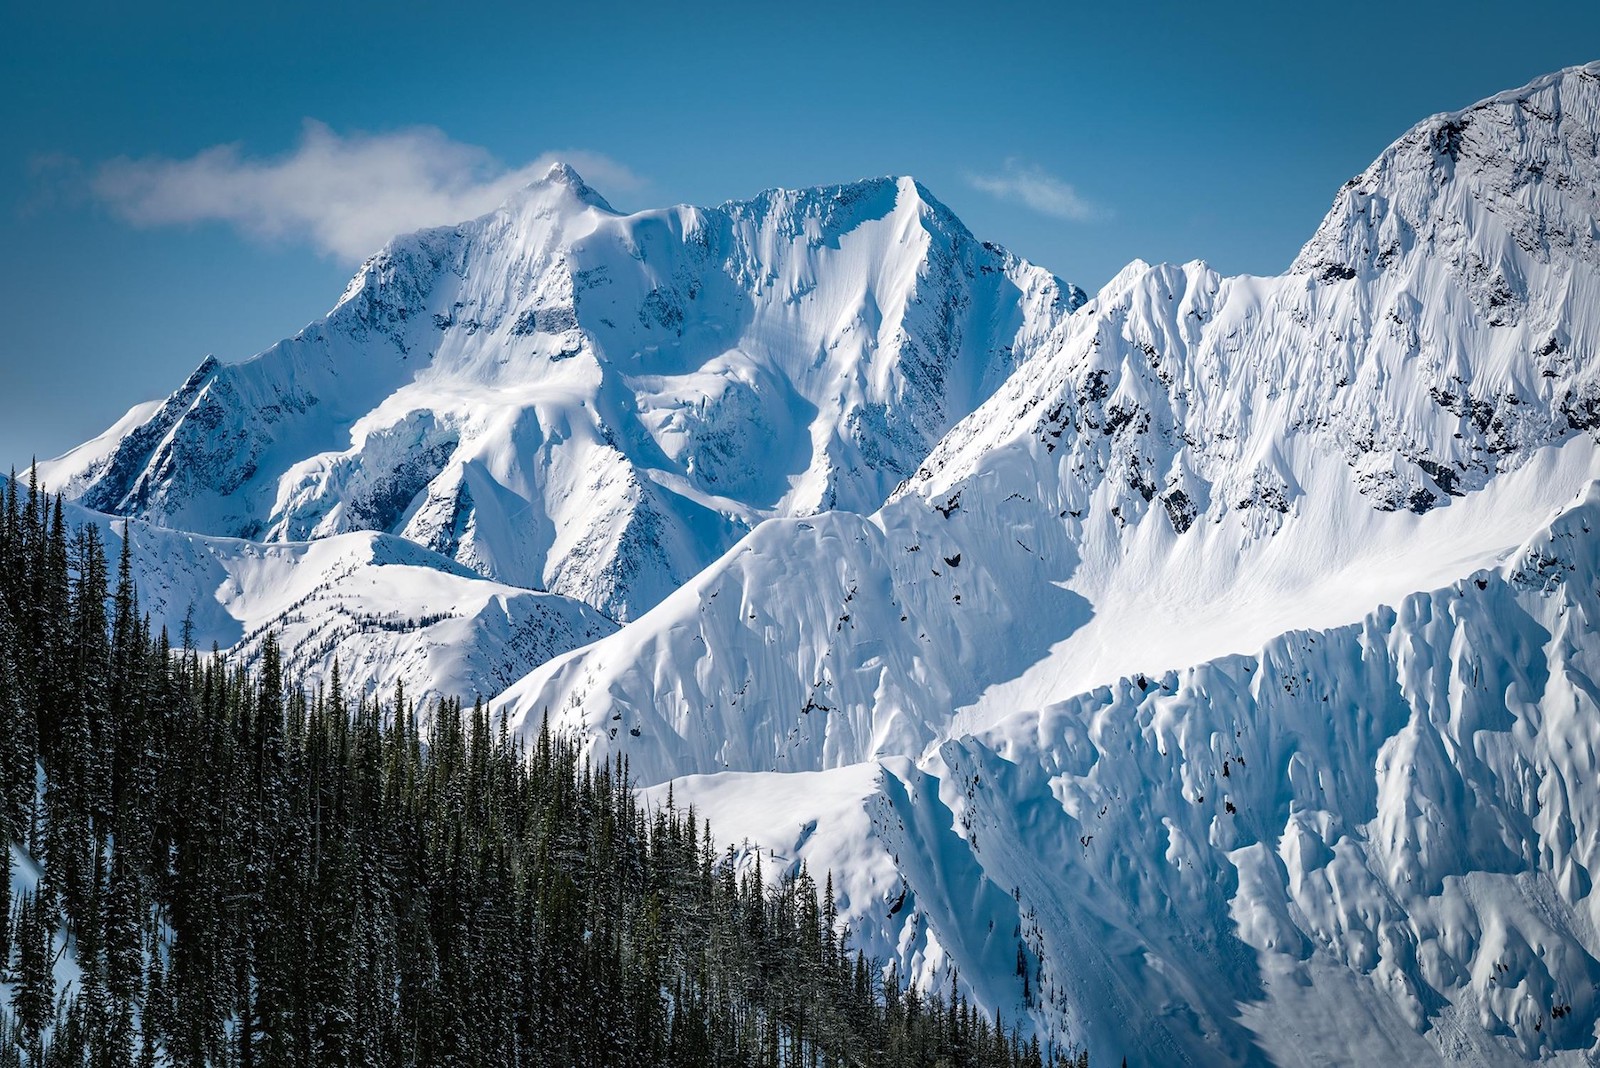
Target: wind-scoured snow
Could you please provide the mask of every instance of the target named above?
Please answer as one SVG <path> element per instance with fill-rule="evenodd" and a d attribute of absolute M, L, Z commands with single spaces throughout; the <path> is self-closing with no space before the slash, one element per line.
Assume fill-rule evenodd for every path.
<path fill-rule="evenodd" d="M 205 534 L 295 542 L 353 531 L 389 531 L 505 583 L 571 595 L 620 620 L 639 616 L 767 516 L 877 507 L 940 438 L 1034 352 L 1083 294 L 972 235 L 912 179 L 883 179 L 821 189 L 769 192 L 750 202 L 620 214 L 560 164 L 497 211 L 467 224 L 398 238 L 363 267 L 330 315 L 241 365 L 208 360 L 163 404 L 142 406 L 101 437 L 40 468 L 47 482 L 90 507 Z"/>
<path fill-rule="evenodd" d="M 1222 278 L 1204 266 L 1129 266 L 943 440 L 879 512 L 772 520 L 622 632 L 542 666 L 503 697 L 526 725 L 546 715 L 654 781 L 676 777 L 677 789 L 770 850 L 851 871 L 853 925 L 925 981 L 944 982 L 953 968 L 986 1006 L 1020 1010 L 1019 940 L 1035 1019 L 1043 1029 L 1151 1063 L 1376 1063 L 1412 1055 L 1479 1063 L 1596 1056 L 1595 840 L 1593 637 L 1600 317 L 1600 66 L 1591 64 L 1420 124 L 1342 190 L 1327 220 L 1285 276 Z M 739 811 L 772 772 L 825 773 L 813 802 Z M 885 910 L 894 871 L 906 880 L 915 920 Z M 932 882 L 978 871 L 961 894 Z M 1013 928 L 1009 954 L 979 934 Z"/>

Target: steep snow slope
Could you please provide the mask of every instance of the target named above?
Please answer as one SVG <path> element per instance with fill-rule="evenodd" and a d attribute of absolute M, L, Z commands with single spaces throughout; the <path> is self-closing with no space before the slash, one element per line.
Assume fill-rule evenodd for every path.
<path fill-rule="evenodd" d="M 1584 436 L 1535 454 L 1524 467 L 1428 515 L 1377 512 L 1346 486 L 1342 469 L 1328 488 L 1328 506 L 1297 517 L 1274 537 L 1254 540 L 1230 521 L 1180 538 L 1157 516 L 1132 533 L 1121 570 L 1090 572 L 1064 523 L 1029 521 L 1030 501 L 1004 501 L 992 511 L 961 507 L 920 527 L 881 526 L 894 509 L 871 519 L 843 513 L 768 523 L 641 620 L 595 645 L 549 661 L 500 697 L 530 727 L 548 711 L 558 725 L 591 734 L 601 750 L 623 749 L 646 782 L 692 772 L 798 770 L 833 767 L 890 754 L 918 757 L 946 737 L 1121 675 L 1251 650 L 1288 627 L 1342 625 L 1385 603 L 1496 562 L 1600 471 L 1600 450 Z"/>
<path fill-rule="evenodd" d="M 1347 623 L 1373 606 L 1476 568 L 1519 541 L 1596 472 L 1591 412 L 1600 401 L 1600 266 L 1594 221 L 1600 188 L 1600 68 L 1579 68 L 1418 127 L 1348 188 L 1292 273 L 1278 278 L 1220 278 L 1202 265 L 1129 268 L 1060 328 L 1044 355 L 1025 363 L 975 414 L 958 425 L 881 512 L 868 519 L 842 513 L 764 526 L 654 613 L 607 642 L 543 668 L 507 695 L 524 713 L 548 708 L 600 729 L 618 712 L 639 720 L 640 737 L 623 739 L 638 768 L 652 773 L 840 765 L 883 753 L 914 754 L 945 733 L 953 710 L 966 728 L 1153 663 L 1183 664 L 1254 647 L 1288 626 Z M 1416 223 L 1383 221 L 1377 229 L 1422 235 L 1349 278 L 1320 264 L 1336 233 L 1369 230 L 1382 204 Z M 1476 263 L 1489 262 L 1511 288 L 1503 304 L 1475 305 Z M 1537 243 L 1526 237 L 1529 217 L 1569 235 Z M 1438 170 L 1437 130 L 1454 130 L 1448 171 Z M 1536 161 L 1539 179 L 1508 190 L 1506 173 L 1525 174 Z"/>
<path fill-rule="evenodd" d="M 1083 295 L 972 235 L 911 179 L 885 179 L 801 192 L 773 191 L 749 202 L 621 215 L 561 165 L 496 212 L 467 224 L 398 238 L 366 264 L 329 316 L 241 365 L 206 362 L 163 404 L 141 406 L 101 437 L 41 468 L 48 483 L 93 508 L 208 534 L 291 542 L 359 530 L 388 531 L 456 559 L 489 578 L 580 598 L 619 620 L 637 616 L 714 558 L 761 518 L 841 507 L 871 512 L 938 440 L 1029 356 Z"/>
<path fill-rule="evenodd" d="M 770 868 L 800 863 L 834 872 L 848 920 L 870 948 L 936 985 L 955 969 L 987 1005 L 1031 1014 L 1043 1029 L 1112 1063 L 1382 1064 L 1406 1057 L 1481 1065 L 1540 1059 L 1584 1065 L 1600 1054 L 1600 936 L 1594 880 L 1600 872 L 1600 732 L 1600 483 L 1497 566 L 1377 610 L 1344 628 L 1288 631 L 1258 650 L 1182 670 L 1129 677 L 944 743 L 918 768 L 903 757 L 791 776 L 729 773 L 674 780 L 676 803 L 693 805 L 733 839 L 761 843 Z M 1034 996 L 1024 1005 L 1016 964 L 1020 948 Z"/>
<path fill-rule="evenodd" d="M 771 521 L 622 633 L 544 665 L 503 697 L 528 724 L 545 712 L 654 781 L 688 773 L 825 771 L 836 791 L 807 805 L 740 814 L 717 774 L 684 785 L 770 847 L 851 867 L 866 936 L 932 975 L 951 962 L 987 1006 L 1016 999 L 1016 956 L 985 932 L 1017 928 L 1051 1006 L 1035 1018 L 1154 1060 L 1362 1061 L 1439 1052 L 1487 1063 L 1594 1043 L 1593 950 L 1585 815 L 1551 826 L 1546 787 L 1590 808 L 1580 755 L 1592 747 L 1585 596 L 1593 499 L 1561 520 L 1573 591 L 1529 589 L 1519 564 L 1460 588 L 1477 615 L 1450 633 L 1407 612 L 1444 613 L 1455 592 L 1409 596 L 1498 564 L 1600 474 L 1595 348 L 1600 332 L 1600 66 L 1591 64 L 1419 125 L 1352 183 L 1286 276 L 1224 279 L 1200 265 L 1127 268 L 942 442 L 880 512 Z M 1286 692 L 1258 688 L 1253 649 L 1273 665 L 1296 627 L 1321 631 Z M 1269 773 L 1241 799 L 1202 785 L 1238 752 Z M 883 906 L 893 869 L 930 903 L 911 918 Z M 1105 707 L 1122 707 L 1120 749 L 1086 744 Z M 1543 706 L 1565 703 L 1564 734 L 1545 736 Z M 1457 685 L 1473 656 L 1485 691 Z M 1323 846 L 1296 841 L 1302 811 Z M 1284 707 L 1300 692 L 1315 692 L 1316 708 Z"/>
<path fill-rule="evenodd" d="M 278 637 L 289 673 L 309 686 L 324 682 L 337 658 L 346 691 L 391 694 L 398 682 L 414 697 L 493 695 L 540 663 L 617 630 L 617 625 L 583 602 L 495 583 L 413 543 L 389 535 L 355 532 L 308 543 L 263 544 L 191 534 L 68 505 L 63 515 L 70 526 L 98 525 L 113 567 L 125 537 L 132 537 L 132 565 L 142 610 L 178 644 L 187 623 L 195 646 L 203 651 L 215 644 L 243 667 L 254 663 L 269 629 Z"/>

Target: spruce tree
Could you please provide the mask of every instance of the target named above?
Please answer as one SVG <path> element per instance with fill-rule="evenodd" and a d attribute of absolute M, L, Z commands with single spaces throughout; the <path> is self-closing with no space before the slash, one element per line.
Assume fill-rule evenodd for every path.
<path fill-rule="evenodd" d="M 623 759 L 591 766 L 575 742 L 543 726 L 527 751 L 483 701 L 441 700 L 423 711 L 398 685 L 390 703 L 345 692 L 337 664 L 324 691 L 309 694 L 287 677 L 276 635 L 263 635 L 256 671 L 170 643 L 140 611 L 128 533 L 109 598 L 99 535 L 66 528 L 60 505 L 33 486 L 24 504 L 16 487 L 0 487 L 0 558 L 18 561 L 19 573 L 0 577 L 0 813 L 44 868 L 39 888 L 19 900 L 10 939 L 13 1022 L 0 1021 L 0 1064 L 300 1066 L 424 1064 L 666 1066 L 962 1063 L 995 1068 L 1040 1064 L 1044 1054 L 976 1011 L 956 987 L 924 993 L 855 951 L 839 922 L 831 873 L 821 889 L 806 869 L 771 880 L 761 857 L 716 850 L 713 830 L 669 791 L 664 806 L 642 805 Z M 81 977 L 56 1003 L 53 956 L 70 950 Z M 36 819 L 35 768 L 42 769 L 44 813 Z"/>

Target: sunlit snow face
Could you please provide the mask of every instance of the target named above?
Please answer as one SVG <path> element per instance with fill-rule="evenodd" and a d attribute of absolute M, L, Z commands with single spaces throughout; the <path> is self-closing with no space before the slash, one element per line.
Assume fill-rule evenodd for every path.
<path fill-rule="evenodd" d="M 934 442 L 1049 336 L 1074 299 L 1048 274 L 977 242 L 913 181 L 889 179 L 797 193 L 781 192 L 714 210 L 684 208 L 622 216 L 569 180 L 538 183 L 483 220 L 399 239 L 364 267 L 333 314 L 252 360 L 199 375 L 191 388 L 52 466 L 46 474 L 98 506 L 220 535 L 296 539 L 364 529 L 402 534 L 494 579 L 574 596 L 621 620 L 639 616 L 767 517 L 839 508 L 870 512 L 912 471 Z"/>
<path fill-rule="evenodd" d="M 980 1004 L 1150 1059 L 1245 1062 L 1355 1046 L 1362 1061 L 1437 1054 L 1441 1033 L 1484 1062 L 1586 1048 L 1594 1015 L 1588 926 L 1592 691 L 1597 452 L 1595 172 L 1600 76 L 1579 70 L 1417 128 L 1347 189 L 1290 274 L 1226 279 L 1203 265 L 1130 265 L 1083 309 L 1048 275 L 980 243 L 909 180 L 767 195 L 745 204 L 620 216 L 562 183 L 540 186 L 483 221 L 401 239 L 365 268 L 332 315 L 242 366 L 205 366 L 179 391 L 44 471 L 87 503 L 169 523 L 133 528 L 158 555 L 161 611 L 189 602 L 247 658 L 269 626 L 313 676 L 337 655 L 360 684 L 494 688 L 533 667 L 499 698 L 523 732 L 546 717 L 653 785 L 670 779 L 782 864 L 839 865 L 848 915 L 871 947 L 928 983 L 960 974 Z M 1370 1027 L 1331 1033 L 1327 1006 Z"/>
<path fill-rule="evenodd" d="M 890 958 L 939 983 L 956 967 L 983 999 L 1089 1035 L 1128 1006 L 1182 1006 L 1182 1013 L 1100 1041 L 1244 1063 L 1288 1055 L 1282 1036 L 1383 1061 L 1400 1050 L 1431 1060 L 1442 1019 L 1483 1062 L 1586 1045 L 1564 1006 L 1588 976 L 1586 827 L 1587 675 L 1591 646 L 1595 449 L 1585 397 L 1600 395 L 1594 375 L 1596 264 L 1567 227 L 1600 185 L 1589 153 L 1600 118 L 1590 74 L 1563 88 L 1563 109 L 1510 97 L 1475 111 L 1453 154 L 1436 152 L 1437 119 L 1400 143 L 1341 200 L 1291 275 L 1225 279 L 1203 266 L 1131 266 L 939 444 L 882 511 L 766 524 L 644 620 L 531 676 L 505 696 L 516 709 L 565 707 L 564 721 L 653 778 L 704 772 L 675 784 L 751 828 L 777 859 L 852 869 L 863 881 L 849 913 Z M 752 796 L 795 770 L 817 773 L 814 796 L 769 807 L 730 799 Z M 1519 153 L 1589 177 L 1517 186 Z M 1023 1006 L 1016 984 L 1018 945 L 1041 999 Z M 1359 1036 L 1327 1030 L 1329 1015 L 1373 1021 Z M 1553 220 L 1551 244 L 1525 240 L 1541 214 Z M 618 715 L 638 732 L 607 741 L 603 726 Z"/>

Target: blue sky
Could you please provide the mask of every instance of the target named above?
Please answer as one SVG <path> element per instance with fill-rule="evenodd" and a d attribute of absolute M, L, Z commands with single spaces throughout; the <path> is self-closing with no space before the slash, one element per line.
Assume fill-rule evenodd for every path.
<path fill-rule="evenodd" d="M 58 452 L 104 428 L 134 402 L 167 393 L 208 353 L 241 360 L 329 308 L 362 253 L 390 229 L 453 221 L 552 155 L 568 158 L 619 208 L 726 201 L 776 185 L 801 186 L 890 173 L 915 174 L 974 229 L 1093 291 L 1128 260 L 1206 260 L 1225 272 L 1279 272 L 1320 220 L 1338 187 L 1415 121 L 1600 54 L 1600 3 L 1189 4 L 722 3 L 435 5 L 414 2 L 278 4 L 12 5 L 0 44 L 0 381 L 0 464 Z"/>

